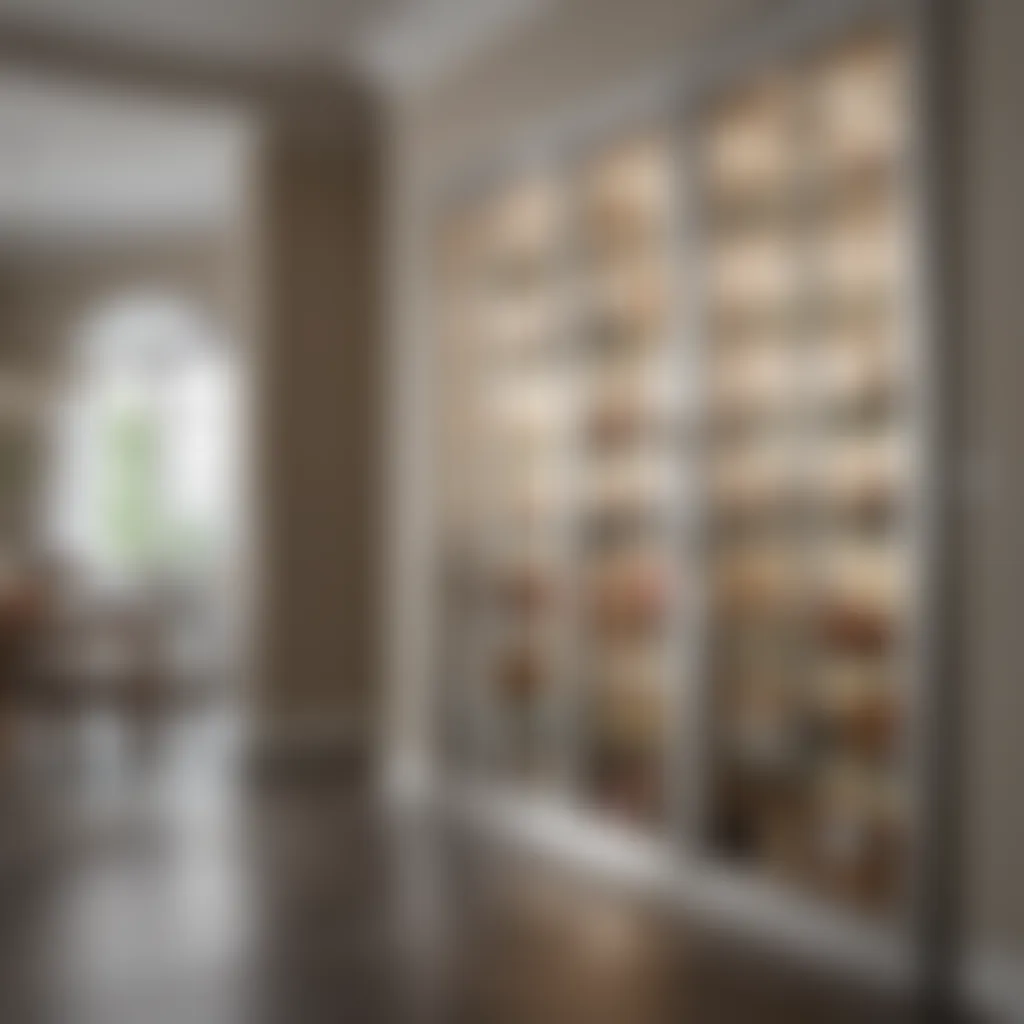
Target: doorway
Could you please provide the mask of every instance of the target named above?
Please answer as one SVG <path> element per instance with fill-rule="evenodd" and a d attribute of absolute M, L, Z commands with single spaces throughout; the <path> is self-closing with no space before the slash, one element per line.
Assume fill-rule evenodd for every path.
<path fill-rule="evenodd" d="M 2 755 L 6 764 L 31 771 L 61 765 L 65 777 L 88 780 L 167 746 L 183 721 L 233 723 L 241 720 L 247 620 L 248 503 L 245 496 L 249 368 L 254 348 L 248 303 L 250 163 L 259 128 L 244 109 L 149 95 L 47 75 L 0 69 L 0 145 L 11 158 L 0 172 L 0 559 L 0 655 L 4 660 Z"/>

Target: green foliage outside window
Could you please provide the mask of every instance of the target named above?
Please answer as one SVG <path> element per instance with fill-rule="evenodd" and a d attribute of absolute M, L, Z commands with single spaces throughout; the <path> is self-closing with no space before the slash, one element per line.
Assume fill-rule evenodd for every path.
<path fill-rule="evenodd" d="M 161 472 L 160 437 L 154 418 L 144 407 L 123 407 L 111 412 L 104 426 L 101 448 L 102 482 L 101 498 L 103 512 L 101 520 L 106 548 L 118 563 L 135 569 L 152 567 L 161 557 L 165 527 L 160 490 Z"/>

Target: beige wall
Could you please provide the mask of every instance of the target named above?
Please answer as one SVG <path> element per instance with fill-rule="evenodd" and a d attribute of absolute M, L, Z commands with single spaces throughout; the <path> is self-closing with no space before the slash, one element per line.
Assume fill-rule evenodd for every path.
<path fill-rule="evenodd" d="M 410 770 L 429 762 L 430 678 L 436 652 L 432 649 L 431 604 L 434 546 L 432 447 L 426 425 L 439 422 L 439 411 L 430 409 L 433 373 L 427 301 L 432 183 L 576 108 L 584 109 L 659 67 L 684 66 L 688 56 L 701 53 L 701 43 L 786 4 L 738 0 L 680 3 L 653 1 L 571 0 L 431 91 L 419 93 L 395 109 L 389 185 L 393 203 L 389 258 L 401 301 L 392 311 L 392 421 L 395 425 L 392 491 L 394 560 L 390 568 L 393 618 L 390 667 L 392 740 Z M 1024 938 L 1024 885 L 1019 884 L 1019 867 L 1024 864 L 1024 804 L 1017 792 L 1024 774 L 1024 630 L 1016 622 L 1024 603 L 1024 548 L 1019 535 L 1024 516 L 1024 460 L 1015 453 L 1022 433 L 1020 387 L 1024 377 L 1024 347 L 1019 336 L 1024 317 L 1021 186 L 1024 163 L 1017 111 L 1024 92 L 1024 5 L 1014 0 L 976 0 L 964 4 L 969 30 L 963 42 L 970 66 L 966 87 L 970 172 L 967 184 L 969 347 L 972 445 L 989 489 L 974 506 L 967 593 L 968 671 L 963 681 L 972 742 L 967 800 L 971 836 L 967 886 L 969 927 L 976 948 L 1019 952 Z"/>
<path fill-rule="evenodd" d="M 1024 321 L 1024 204 L 1020 193 L 1024 175 L 1024 139 L 1020 130 L 1021 99 L 1024 95 L 1024 6 L 1014 0 L 977 0 L 967 6 L 966 136 L 963 151 L 966 166 L 965 199 L 968 217 L 965 246 L 967 316 L 964 343 L 967 357 L 968 423 L 973 457 L 969 480 L 973 495 L 967 588 L 968 674 L 963 681 L 969 734 L 967 812 L 972 842 L 969 849 L 969 919 L 980 941 L 1017 956 L 1017 983 L 1024 997 L 1024 806 L 1021 787 L 1024 776 L 1024 590 L 1024 462 L 1019 441 L 1024 434 L 1024 345 L 1021 332 Z"/>
<path fill-rule="evenodd" d="M 381 541 L 378 529 L 378 344 L 376 318 L 378 187 L 375 145 L 371 134 L 342 131 L 328 118 L 270 123 L 260 159 L 255 196 L 262 256 L 258 285 L 260 344 L 255 376 L 254 498 L 257 512 L 257 697 L 262 720 L 277 737 L 313 738 L 347 733 L 363 740 L 371 717 L 377 644 L 376 561 Z"/>
<path fill-rule="evenodd" d="M 40 371 L 66 352 L 87 316 L 126 293 L 144 290 L 163 289 L 180 294 L 202 307 L 221 324 L 234 319 L 231 291 L 231 262 L 235 256 L 228 233 L 212 232 L 206 236 L 64 243 L 54 239 L 33 248 L 0 252 L 0 288 L 4 289 L 3 324 L 0 352 L 6 365 Z"/>

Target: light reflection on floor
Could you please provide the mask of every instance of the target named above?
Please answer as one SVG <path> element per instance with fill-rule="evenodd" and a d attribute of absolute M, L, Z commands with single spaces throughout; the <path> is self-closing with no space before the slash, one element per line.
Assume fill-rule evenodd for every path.
<path fill-rule="evenodd" d="M 5 795 L 6 821 L 0 848 L 0 1021 L 21 1024 L 408 1024 L 707 1024 L 897 1020 L 894 1009 L 758 963 L 691 933 L 677 916 L 573 868 L 486 840 L 422 810 L 383 810 L 350 780 L 330 774 L 257 784 L 237 769 L 237 734 L 215 718 L 165 730 L 152 748 L 121 739 L 104 749 L 83 744 L 35 782 L 34 796 L 12 787 Z"/>

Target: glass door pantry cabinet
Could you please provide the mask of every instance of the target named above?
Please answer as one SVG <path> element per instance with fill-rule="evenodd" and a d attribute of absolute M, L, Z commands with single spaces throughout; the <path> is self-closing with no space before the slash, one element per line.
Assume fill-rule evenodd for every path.
<path fill-rule="evenodd" d="M 447 195 L 437 233 L 437 332 L 441 425 L 444 656 L 437 687 L 444 758 L 451 772 L 646 838 L 687 863 L 708 862 L 868 919 L 887 921 L 904 912 L 913 893 L 921 781 L 920 736 L 929 698 L 923 667 L 929 472 L 930 347 L 923 324 L 918 22 L 897 4 L 852 3 L 703 66 L 630 115 L 554 136 Z"/>

